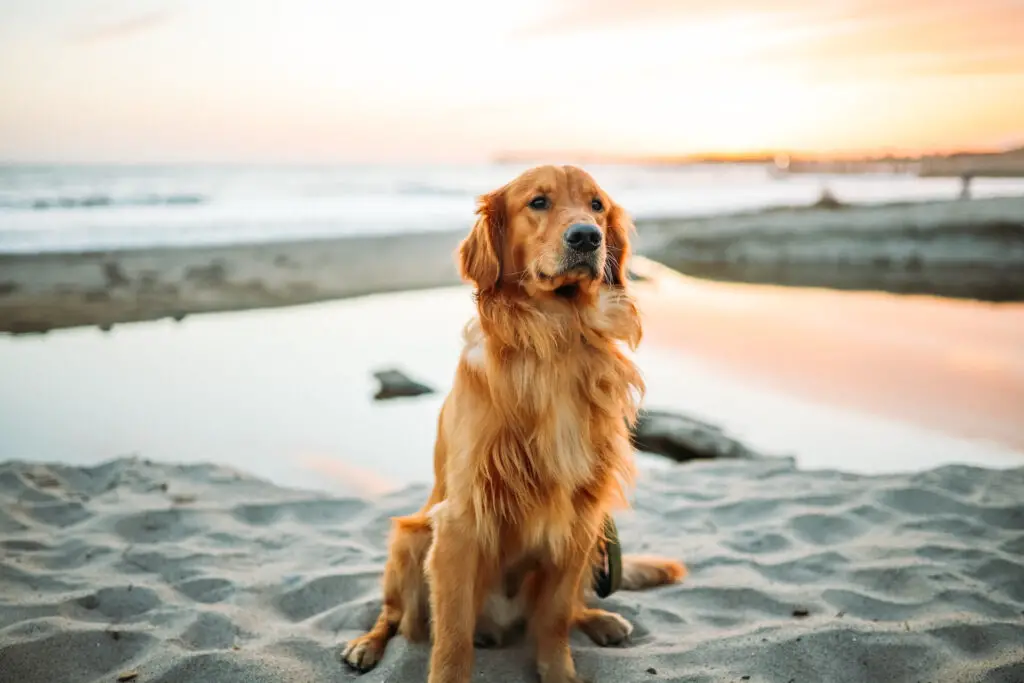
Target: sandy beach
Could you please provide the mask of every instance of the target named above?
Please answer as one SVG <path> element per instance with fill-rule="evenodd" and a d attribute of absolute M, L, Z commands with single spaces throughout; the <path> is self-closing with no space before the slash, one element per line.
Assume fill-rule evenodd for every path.
<path fill-rule="evenodd" d="M 953 466 L 917 474 L 865 477 L 831 471 L 801 472 L 785 459 L 754 462 L 692 464 L 643 481 L 633 511 L 619 520 L 628 551 L 653 551 L 686 558 L 692 572 L 683 584 L 650 593 L 615 593 L 604 605 L 634 622 L 632 639 L 624 648 L 600 649 L 578 633 L 573 636 L 577 667 L 594 682 L 699 681 L 975 682 L 1014 683 L 1024 678 L 1024 594 L 1021 590 L 1024 468 L 1001 472 Z M 422 485 L 373 499 L 329 496 L 285 489 L 228 468 L 121 459 L 88 468 L 11 462 L 0 465 L 3 543 L 0 609 L 0 667 L 8 681 L 98 683 L 132 679 L 140 682 L 425 681 L 428 647 L 395 639 L 377 670 L 359 677 L 337 662 L 338 646 L 369 627 L 378 609 L 388 516 L 411 512 L 427 493 Z M 527 683 L 535 680 L 526 646 L 516 643 L 504 649 L 478 652 L 473 680 Z"/>

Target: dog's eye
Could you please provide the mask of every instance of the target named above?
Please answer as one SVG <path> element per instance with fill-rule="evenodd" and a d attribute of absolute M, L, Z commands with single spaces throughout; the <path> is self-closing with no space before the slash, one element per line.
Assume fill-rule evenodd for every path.
<path fill-rule="evenodd" d="M 547 197 L 542 195 L 539 195 L 531 200 L 529 204 L 530 208 L 537 210 L 544 210 L 549 208 L 549 201 Z"/>
<path fill-rule="evenodd" d="M 594 198 L 591 203 L 592 210 L 596 212 L 600 212 L 604 210 L 604 205 L 600 199 Z"/>

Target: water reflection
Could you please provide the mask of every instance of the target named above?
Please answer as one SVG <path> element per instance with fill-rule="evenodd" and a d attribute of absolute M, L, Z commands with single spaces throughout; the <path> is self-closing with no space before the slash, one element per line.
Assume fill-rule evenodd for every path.
<path fill-rule="evenodd" d="M 460 287 L 285 309 L 190 317 L 181 323 L 163 322 L 123 326 L 108 334 L 91 329 L 67 330 L 42 337 L 0 338 L 0 458 L 89 464 L 127 453 L 169 462 L 217 461 L 290 485 L 370 495 L 431 478 L 435 418 L 456 366 L 462 324 L 473 312 L 469 291 Z M 1022 460 L 1012 448 L 954 437 L 963 430 L 1020 448 L 1021 420 L 1013 420 L 1013 398 L 1022 395 L 1020 367 L 1009 352 L 1020 342 L 1011 326 L 955 305 L 929 304 L 929 314 L 894 303 L 868 303 L 857 294 L 842 311 L 829 302 L 834 293 L 741 291 L 730 285 L 658 281 L 641 287 L 648 334 L 638 358 L 649 383 L 648 404 L 684 410 L 722 425 L 757 449 L 796 456 L 802 466 L 874 471 L 913 469 L 952 461 L 1011 467 Z M 438 389 L 439 394 L 377 403 L 372 370 L 397 366 Z M 961 431 L 912 425 L 894 419 L 921 414 L 940 416 L 971 401 L 981 401 L 961 414 Z M 928 325 L 911 334 L 903 323 L 916 316 Z M 891 397 L 871 405 L 881 386 Z M 913 410 L 898 411 L 899 402 L 911 401 Z"/>

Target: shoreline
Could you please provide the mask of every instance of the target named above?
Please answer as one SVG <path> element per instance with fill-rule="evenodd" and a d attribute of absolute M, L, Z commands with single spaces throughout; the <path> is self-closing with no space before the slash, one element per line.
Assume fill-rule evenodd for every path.
<path fill-rule="evenodd" d="M 292 306 L 390 292 L 420 290 L 459 284 L 453 254 L 462 232 L 425 232 L 204 246 L 182 246 L 26 254 L 0 254 L 0 333 L 40 333 L 69 327 L 96 326 L 107 330 L 115 324 L 170 319 L 181 320 L 188 315 Z"/>
<path fill-rule="evenodd" d="M 184 317 L 192 314 L 296 305 L 387 292 L 424 289 L 460 284 L 453 255 L 465 230 L 244 242 L 228 244 L 31 253 L 0 253 L 0 333 L 40 333 L 62 328 L 94 325 L 106 329 L 121 323 Z M 982 200 L 847 206 L 837 209 L 795 207 L 699 218 L 638 220 L 634 251 L 686 274 L 726 281 L 929 294 L 986 301 L 1024 301 L 1024 198 L 995 198 Z"/>
<path fill-rule="evenodd" d="M 638 227 L 644 251 L 665 265 L 686 274 L 719 281 L 929 295 L 994 302 L 1024 301 L 1024 197 L 999 198 L 861 206 L 799 207 L 682 220 L 666 219 Z"/>

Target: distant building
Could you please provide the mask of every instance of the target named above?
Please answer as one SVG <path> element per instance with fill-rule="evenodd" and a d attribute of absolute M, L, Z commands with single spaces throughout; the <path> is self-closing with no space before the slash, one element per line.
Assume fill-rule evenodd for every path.
<path fill-rule="evenodd" d="M 957 154 L 946 156 L 926 157 L 922 159 L 919 175 L 923 177 L 1024 177 L 1024 147 L 997 153 L 973 153 Z"/>

